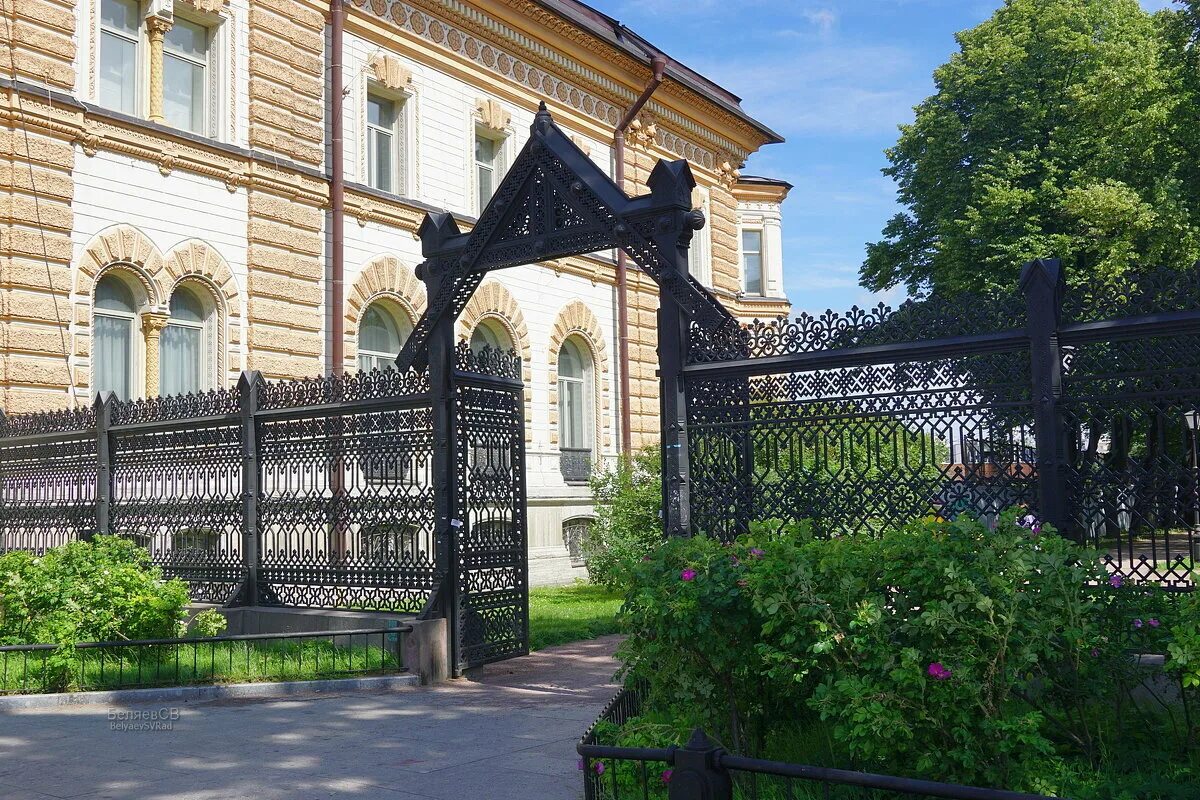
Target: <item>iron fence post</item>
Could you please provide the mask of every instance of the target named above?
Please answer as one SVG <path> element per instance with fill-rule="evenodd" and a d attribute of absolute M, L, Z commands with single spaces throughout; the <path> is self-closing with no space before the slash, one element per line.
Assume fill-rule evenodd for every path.
<path fill-rule="evenodd" d="M 256 415 L 258 408 L 258 387 L 262 379 L 261 373 L 257 371 L 243 371 L 238 381 L 239 397 L 240 437 L 242 455 L 241 474 L 242 524 L 242 555 L 245 574 L 243 596 L 245 604 L 252 606 L 258 604 L 259 552 L 258 521 L 259 477 L 259 461 L 257 443 Z"/>
<path fill-rule="evenodd" d="M 688 250 L 692 233 L 704 224 L 703 215 L 690 209 L 690 201 L 695 182 L 686 162 L 658 162 L 647 183 L 657 207 L 666 209 L 654 218 L 653 239 L 661 256 L 662 266 L 660 281 L 665 291 L 659 291 L 660 305 L 658 313 L 658 351 L 660 363 L 660 402 L 662 463 L 663 529 L 666 536 L 685 536 L 690 534 L 690 477 L 687 426 L 687 392 L 683 369 L 687 356 L 689 323 L 678 301 L 679 294 L 671 288 L 688 281 Z"/>
<path fill-rule="evenodd" d="M 1061 410 L 1062 390 L 1062 359 L 1058 332 L 1060 324 L 1065 283 L 1060 261 L 1055 259 L 1029 261 L 1023 267 L 1020 280 L 1020 288 L 1025 298 L 1027 314 L 1026 327 L 1030 347 L 1032 400 L 1034 409 L 1039 510 L 1041 518 L 1063 534 L 1079 540 L 1078 532 L 1069 529 L 1068 494 L 1065 477 L 1065 428 Z"/>
<path fill-rule="evenodd" d="M 721 768 L 720 760 L 723 750 L 711 742 L 702 730 L 695 728 L 686 747 L 674 749 L 674 760 L 669 785 L 669 800 L 732 800 L 732 782 L 728 771 Z"/>
<path fill-rule="evenodd" d="M 111 443 L 109 433 L 112 421 L 112 410 L 117 398 L 112 391 L 99 391 L 94 400 L 95 417 L 96 451 L 97 472 L 96 477 L 96 527 L 95 534 L 85 534 L 84 541 L 90 540 L 93 535 L 111 535 L 110 515 L 112 496 Z"/>
<path fill-rule="evenodd" d="M 431 458 L 431 481 L 433 493 L 436 566 L 444 570 L 443 584 L 437 589 L 441 596 L 435 604 L 441 608 L 446 619 L 450 667 L 456 678 L 462 673 L 461 645 L 459 535 L 463 522 L 457 518 L 457 421 L 455 413 L 455 391 L 453 379 L 455 313 L 448 307 L 432 321 L 426 345 L 431 404 L 431 423 L 433 439 Z M 444 246 L 447 239 L 457 233 L 457 226 L 450 214 L 430 214 L 419 229 L 423 253 L 427 259 Z M 421 264 L 416 273 L 425 284 L 427 297 L 436 299 L 445 276 L 431 274 L 427 264 Z"/>

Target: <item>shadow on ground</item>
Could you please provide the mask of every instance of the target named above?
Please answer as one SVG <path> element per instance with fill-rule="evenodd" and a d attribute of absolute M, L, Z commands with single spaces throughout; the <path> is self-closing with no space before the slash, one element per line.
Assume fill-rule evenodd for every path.
<path fill-rule="evenodd" d="M 524 658 L 485 667 L 473 679 L 382 694 L 345 694 L 267 701 L 233 700 L 175 704 L 178 713 L 169 730 L 120 730 L 148 722 L 142 717 L 159 706 L 84 706 L 0 713 L 0 796 L 6 800 L 57 798 L 106 798 L 196 800 L 366 798 L 393 800 L 572 800 L 582 795 L 573 746 L 616 689 L 610 683 L 616 665 L 611 656 L 619 637 L 610 637 L 547 649 Z"/>

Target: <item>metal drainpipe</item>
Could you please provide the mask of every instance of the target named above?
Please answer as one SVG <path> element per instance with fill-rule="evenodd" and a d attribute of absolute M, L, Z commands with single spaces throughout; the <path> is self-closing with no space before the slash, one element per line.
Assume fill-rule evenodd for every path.
<path fill-rule="evenodd" d="M 629 345 L 627 279 L 627 258 L 623 249 L 618 249 L 617 262 L 617 288 L 620 382 L 621 450 L 627 457 L 632 451 L 631 420 L 631 383 L 629 375 Z M 651 63 L 652 75 L 642 93 L 621 119 L 614 131 L 615 169 L 615 182 L 625 192 L 625 131 L 662 82 L 668 61 L 662 54 L 653 56 Z"/>
<path fill-rule="evenodd" d="M 330 0 L 331 37 L 330 80 L 330 116 L 331 144 L 329 181 L 331 209 L 331 298 L 329 311 L 331 342 L 328 370 L 329 374 L 342 374 L 344 366 L 344 152 L 343 127 L 343 69 L 344 9 L 343 0 Z"/>

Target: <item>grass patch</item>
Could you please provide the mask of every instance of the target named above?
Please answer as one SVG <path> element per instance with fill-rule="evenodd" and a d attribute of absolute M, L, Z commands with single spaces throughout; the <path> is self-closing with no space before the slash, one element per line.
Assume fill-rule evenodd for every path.
<path fill-rule="evenodd" d="M 301 681 L 396 672 L 402 667 L 392 653 L 378 646 L 334 646 L 331 641 L 317 640 L 280 642 L 182 640 L 177 644 L 78 650 L 71 652 L 40 651 L 0 653 L 0 694 L 14 694 L 276 681 Z"/>
<path fill-rule="evenodd" d="M 620 595 L 593 584 L 579 582 L 568 586 L 535 588 L 530 591 L 530 649 L 536 650 L 555 645 L 590 639 L 619 632 L 615 617 L 623 601 Z"/>

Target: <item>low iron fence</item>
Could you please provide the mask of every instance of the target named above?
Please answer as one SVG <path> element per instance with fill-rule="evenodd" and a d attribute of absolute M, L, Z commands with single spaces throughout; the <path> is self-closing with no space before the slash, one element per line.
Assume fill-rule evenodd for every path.
<path fill-rule="evenodd" d="M 634 689 L 623 689 L 606 707 L 597 721 L 578 744 L 585 800 L 656 799 L 671 800 L 879 800 L 886 798 L 949 798 L 953 800 L 1048 800 L 1044 796 L 871 773 L 749 758 L 730 754 L 697 729 L 684 747 L 652 748 L 611 746 L 600 743 L 597 728 L 602 723 L 620 726 L 640 713 L 640 695 Z"/>
<path fill-rule="evenodd" d="M 36 644 L 0 646 L 0 694 L 36 694 L 72 690 L 87 691 L 248 682 L 326 679 L 405 671 L 403 660 L 403 636 L 413 631 L 411 626 L 286 633 L 234 635 L 207 638 L 139 640 L 79 643 L 72 645 Z"/>

